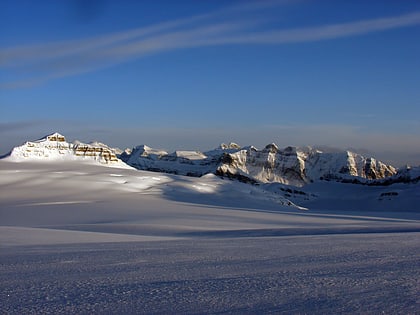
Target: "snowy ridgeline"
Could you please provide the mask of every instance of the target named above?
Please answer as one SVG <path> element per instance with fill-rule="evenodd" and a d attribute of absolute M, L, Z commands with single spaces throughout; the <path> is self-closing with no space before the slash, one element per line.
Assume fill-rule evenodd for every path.
<path fill-rule="evenodd" d="M 336 152 L 325 152 L 309 147 L 300 148 L 296 147 L 288 147 L 280 150 L 275 144 L 270 144 L 260 151 L 253 146 L 243 147 L 233 143 L 227 145 L 223 144 L 218 148 L 203 153 L 196 151 L 176 151 L 171 153 L 161 150 L 153 149 L 145 145 L 137 146 L 131 150 L 127 149 L 123 152 L 98 142 L 94 142 L 87 144 L 76 141 L 72 143 L 67 142 L 64 136 L 58 133 L 54 133 L 36 141 L 29 141 L 11 151 L 6 159 L 14 161 L 30 161 L 77 160 L 94 161 L 109 165 L 123 166 L 127 164 L 135 169 L 199 177 L 210 173 L 225 177 L 234 178 L 244 182 L 255 183 L 278 183 L 297 186 L 301 186 L 318 180 L 335 181 L 368 184 L 390 184 L 395 181 L 400 182 L 416 180 L 420 177 L 416 169 L 407 169 L 398 171 L 392 166 L 381 162 L 373 158 L 367 158 L 361 155 L 350 151 Z"/>

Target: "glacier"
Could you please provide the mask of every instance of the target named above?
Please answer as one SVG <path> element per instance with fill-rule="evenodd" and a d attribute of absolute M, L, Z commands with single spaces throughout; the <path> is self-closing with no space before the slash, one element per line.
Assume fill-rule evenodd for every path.
<path fill-rule="evenodd" d="M 414 314 L 418 311 L 420 236 L 420 168 L 415 167 L 396 170 L 346 152 L 331 155 L 308 148 L 288 148 L 281 150 L 272 144 L 262 150 L 230 144 L 207 152 L 181 151 L 169 153 L 142 145 L 123 152 L 100 143 L 70 143 L 58 132 L 13 149 L 7 157 L 0 160 L 0 313 L 11 314 L 42 313 L 138 314 L 165 313 L 185 314 L 242 313 L 332 314 L 377 313 Z M 216 170 L 225 165 L 231 174 Z M 123 162 L 128 157 L 132 158 L 133 167 Z M 300 171 L 283 173 L 285 169 Z"/>

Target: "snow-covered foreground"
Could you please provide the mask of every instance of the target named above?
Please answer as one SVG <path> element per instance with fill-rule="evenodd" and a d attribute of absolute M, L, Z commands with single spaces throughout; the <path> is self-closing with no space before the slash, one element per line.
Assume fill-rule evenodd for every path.
<path fill-rule="evenodd" d="M 357 211 L 348 205 L 356 188 L 350 188 L 349 199 L 335 195 L 325 199 L 305 200 L 308 205 L 315 204 L 320 208 L 329 200 L 337 203 L 337 207 L 348 211 L 303 210 L 270 189 L 221 179 L 211 175 L 195 178 L 139 171 L 129 168 L 108 167 L 75 161 L 14 163 L 2 160 L 0 164 L 0 287 L 0 313 L 14 314 L 43 313 L 271 313 L 417 313 L 420 306 L 420 212 L 402 207 L 400 211 L 376 212 Z M 343 192 L 344 186 L 337 185 L 334 192 Z M 310 187 L 315 192 L 323 186 Z"/>
<path fill-rule="evenodd" d="M 263 238 L 201 239 L 155 242 L 85 244 L 13 247 L 1 251 L 0 294 L 0 313 L 5 314 L 139 314 L 143 313 L 152 314 L 206 314 L 210 313 L 265 314 L 275 313 L 296 314 L 415 314 L 419 312 L 420 268 L 419 232 L 398 234 L 311 236 Z"/>

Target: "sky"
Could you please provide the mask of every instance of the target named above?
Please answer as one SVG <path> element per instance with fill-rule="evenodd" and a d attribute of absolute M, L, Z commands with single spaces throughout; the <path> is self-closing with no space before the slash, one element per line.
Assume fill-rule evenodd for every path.
<path fill-rule="evenodd" d="M 12 147 L 56 131 L 65 135 L 68 140 L 100 141 L 114 147 L 124 148 L 144 144 L 166 150 L 185 149 L 205 151 L 231 141 L 261 148 L 273 142 L 280 146 L 322 146 L 354 150 L 398 166 L 420 164 L 420 1 L 357 1 L 295 0 L 227 1 L 216 0 L 140 1 L 74 0 L 50 1 L 0 0 L 0 154 L 8 153 Z"/>

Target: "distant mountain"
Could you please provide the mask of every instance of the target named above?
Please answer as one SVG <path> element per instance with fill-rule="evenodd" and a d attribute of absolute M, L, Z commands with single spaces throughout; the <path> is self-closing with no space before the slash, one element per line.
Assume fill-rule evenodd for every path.
<path fill-rule="evenodd" d="M 172 153 L 167 153 L 166 151 L 156 150 L 144 145 L 133 148 L 130 152 L 123 152 L 120 156 L 121 159 L 131 166 L 138 169 L 176 174 L 190 176 L 201 176 L 210 173 L 216 173 L 216 171 L 221 162 L 223 155 L 230 151 L 234 152 L 238 149 L 233 150 L 228 148 L 221 147 L 212 151 L 204 153 L 196 151 L 176 151 Z"/>
<path fill-rule="evenodd" d="M 23 145 L 16 147 L 8 154 L 6 158 L 13 161 L 31 161 L 54 160 L 81 160 L 96 161 L 105 164 L 112 164 L 123 163 L 116 155 L 118 153 L 117 149 L 113 149 L 102 143 L 94 142 L 87 144 L 77 141 L 70 143 L 67 142 L 65 137 L 58 133 L 53 133 L 38 140 L 25 142 Z"/>
<path fill-rule="evenodd" d="M 164 151 L 157 151 L 143 145 L 135 148 L 129 153 L 124 153 L 120 156 L 123 161 L 138 169 L 172 173 L 181 175 L 198 176 L 211 173 L 232 178 L 236 178 L 243 181 L 268 183 L 275 182 L 300 186 L 316 180 L 346 180 L 357 178 L 369 180 L 386 178 L 398 173 L 394 167 L 371 158 L 366 158 L 359 154 L 348 151 L 325 153 L 319 150 L 308 147 L 303 148 L 289 147 L 281 150 L 274 144 L 270 144 L 260 151 L 252 146 L 242 148 L 236 144 L 232 143 L 228 145 L 223 144 L 214 150 L 202 153 L 195 151 L 176 151 L 170 154 Z"/>

